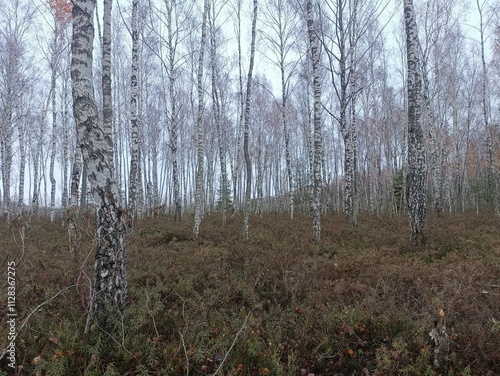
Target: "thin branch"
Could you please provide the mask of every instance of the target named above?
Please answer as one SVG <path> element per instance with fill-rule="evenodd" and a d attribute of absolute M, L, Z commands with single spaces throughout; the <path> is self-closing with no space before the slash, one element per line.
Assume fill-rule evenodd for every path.
<path fill-rule="evenodd" d="M 235 337 L 229 349 L 226 353 L 224 357 L 216 371 L 214 372 L 213 376 L 217 375 L 222 368 L 222 367 L 231 351 L 236 343 L 237 340 L 243 331 L 246 327 L 246 324 L 251 313 L 250 311 L 247 315 L 243 324 L 240 328 Z"/>

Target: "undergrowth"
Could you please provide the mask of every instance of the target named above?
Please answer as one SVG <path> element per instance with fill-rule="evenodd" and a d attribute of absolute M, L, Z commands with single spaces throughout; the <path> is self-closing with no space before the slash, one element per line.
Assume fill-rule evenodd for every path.
<path fill-rule="evenodd" d="M 18 375 L 210 375 L 216 372 L 222 375 L 500 375 L 500 242 L 499 221 L 489 213 L 467 213 L 433 218 L 428 223 L 428 246 L 416 250 L 409 244 L 406 217 L 360 217 L 358 227 L 352 229 L 342 216 L 325 216 L 322 221 L 322 245 L 312 243 L 310 218 L 302 215 L 292 221 L 283 214 L 251 218 L 250 240 L 242 240 L 242 217 L 232 216 L 224 227 L 218 214 L 204 217 L 198 242 L 191 241 L 192 217 L 176 224 L 171 217 L 147 218 L 138 222 L 127 246 L 130 307 L 114 320 L 111 332 L 104 332 L 92 323 L 86 336 L 90 285 L 93 275 L 92 230 L 84 232 L 77 258 L 69 255 L 66 228 L 43 221 L 34 221 L 26 234 L 24 255 L 16 267 L 16 305 L 19 333 L 16 343 Z M 429 333 L 439 319 L 446 319 L 450 348 L 444 361 L 437 363 Z M 0 223 L 2 267 L 6 271 L 8 261 L 19 259 L 20 252 L 7 225 Z M 7 344 L 8 328 L 2 324 L 0 331 L 0 350 Z M 9 371 L 5 357 L 0 364 L 1 373 Z M 6 303 L 0 307 L 0 315 L 7 318 Z M 1 288 L 2 301 L 7 302 L 6 288 Z"/>

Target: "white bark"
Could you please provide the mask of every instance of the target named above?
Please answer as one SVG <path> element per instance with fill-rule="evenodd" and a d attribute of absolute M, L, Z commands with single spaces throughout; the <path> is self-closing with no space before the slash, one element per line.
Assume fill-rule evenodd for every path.
<path fill-rule="evenodd" d="M 129 209 L 131 212 L 131 219 L 139 214 L 138 195 L 139 185 L 141 184 L 140 173 L 140 129 L 139 98 L 139 43 L 138 16 L 139 0 L 133 0 L 132 5 L 132 62 L 131 85 L 131 98 L 130 102 L 131 120 L 131 157 L 129 183 Z"/>
<path fill-rule="evenodd" d="M 244 235 L 247 240 L 249 237 L 249 215 L 251 204 L 252 167 L 250 158 L 249 147 L 249 135 L 250 115 L 252 80 L 255 54 L 256 28 L 258 5 L 257 0 L 253 0 L 252 30 L 249 67 L 247 79 L 246 96 L 244 119 L 244 132 L 243 147 L 246 169 L 246 185 L 245 192 L 244 215 L 244 221 L 243 225 Z"/>
<path fill-rule="evenodd" d="M 422 101 L 421 99 L 422 83 L 419 45 L 417 28 L 412 0 L 404 0 L 404 9 L 406 32 L 407 55 L 408 95 L 408 164 L 407 187 L 407 199 L 408 211 L 410 222 L 410 237 L 412 242 L 417 244 L 426 242 L 424 232 L 427 212 L 426 181 L 426 161 L 422 127 L 420 122 Z"/>
<path fill-rule="evenodd" d="M 198 104 L 197 123 L 197 140 L 196 138 L 197 160 L 195 202 L 195 219 L 193 232 L 193 236 L 195 240 L 197 239 L 203 213 L 203 205 L 204 201 L 203 188 L 204 164 L 204 126 L 203 122 L 204 108 L 203 79 L 204 54 L 206 41 L 206 20 L 208 16 L 209 8 L 209 1 L 205 0 L 203 13 L 200 48 L 198 60 L 197 79 Z"/>
<path fill-rule="evenodd" d="M 125 229 L 124 221 L 126 213 L 120 206 L 119 197 L 109 161 L 113 159 L 113 146 L 112 139 L 106 136 L 99 125 L 98 111 L 94 96 L 92 73 L 93 42 L 94 36 L 93 13 L 96 4 L 95 0 L 75 0 L 73 6 L 73 32 L 71 68 L 71 72 L 73 95 L 73 108 L 77 130 L 78 140 L 88 172 L 88 177 L 91 184 L 97 211 L 97 218 L 94 296 L 94 303 L 98 317 L 102 323 L 106 323 L 106 314 L 113 305 L 122 310 L 128 305 L 128 292 L 126 280 Z"/>
<path fill-rule="evenodd" d="M 226 165 L 224 134 L 221 122 L 221 104 L 218 87 L 217 87 L 219 76 L 217 61 L 216 26 L 216 11 L 214 5 L 211 16 L 210 40 L 211 50 L 210 56 L 212 75 L 211 79 L 212 93 L 212 109 L 214 117 L 214 121 L 216 128 L 218 140 L 218 149 L 221 172 L 220 187 L 220 197 L 222 216 L 222 222 L 224 226 L 226 222 L 227 207 L 229 198 L 227 170 Z"/>
<path fill-rule="evenodd" d="M 321 172 L 322 143 L 321 122 L 321 89 L 319 73 L 320 65 L 318 42 L 315 29 L 312 0 L 308 0 L 306 5 L 307 7 L 307 22 L 309 42 L 309 47 L 312 65 L 314 99 L 313 122 L 314 129 L 313 136 L 313 147 L 314 147 L 312 172 L 313 180 L 312 198 L 311 205 L 311 214 L 313 222 L 313 238 L 316 242 L 320 242 L 321 238 L 321 217 L 320 198 L 322 185 Z"/>
<path fill-rule="evenodd" d="M 55 60 L 57 57 L 56 55 L 57 41 L 55 36 L 53 48 L 51 66 L 52 71 L 51 76 L 51 94 L 52 116 L 52 128 L 51 145 L 50 164 L 49 175 L 51 184 L 50 213 L 50 219 L 53 223 L 55 219 L 55 204 L 56 182 L 54 175 L 54 166 L 56 154 L 56 145 L 57 123 L 56 93 L 56 64 Z"/>

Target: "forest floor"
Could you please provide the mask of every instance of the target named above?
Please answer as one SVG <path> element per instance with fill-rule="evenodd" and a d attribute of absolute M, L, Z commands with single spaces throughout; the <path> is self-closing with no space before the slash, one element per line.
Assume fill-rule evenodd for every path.
<path fill-rule="evenodd" d="M 93 278 L 92 225 L 86 222 L 77 259 L 69 255 L 67 230 L 59 224 L 34 220 L 22 240 L 18 231 L 0 222 L 0 257 L 3 279 L 0 283 L 0 355 L 8 345 L 7 286 L 8 263 L 15 260 L 17 331 L 16 351 L 18 375 L 210 375 L 217 371 L 222 375 L 500 375 L 500 220 L 490 212 L 469 213 L 430 217 L 427 227 L 427 245 L 418 250 L 409 245 L 407 217 L 360 215 L 358 228 L 352 228 L 342 215 L 325 215 L 322 219 L 322 244 L 312 242 L 311 219 L 303 214 L 291 221 L 285 214 L 250 218 L 250 240 L 242 240 L 242 218 L 234 215 L 223 227 L 220 213 L 203 218 L 198 242 L 192 240 L 192 217 L 175 224 L 170 217 L 149 218 L 138 222 L 128 244 L 128 283 L 131 303 L 112 333 L 85 336 L 90 285 Z M 436 358 L 435 343 L 429 334 L 434 328 L 446 330 L 449 342 Z M 0 363 L 0 375 L 9 374 L 8 360 L 6 356 Z M 91 323 L 90 332 L 100 332 Z"/>

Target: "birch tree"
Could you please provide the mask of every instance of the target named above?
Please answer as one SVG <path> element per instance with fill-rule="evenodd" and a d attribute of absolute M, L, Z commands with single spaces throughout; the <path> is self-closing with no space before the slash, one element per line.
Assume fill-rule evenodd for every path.
<path fill-rule="evenodd" d="M 169 121 L 170 133 L 170 147 L 172 162 L 173 192 L 174 196 L 175 216 L 175 220 L 180 221 L 182 214 L 182 205 L 180 192 L 180 188 L 178 158 L 179 120 L 178 107 L 176 101 L 175 89 L 177 56 L 176 55 L 180 36 L 178 24 L 173 24 L 178 21 L 179 15 L 177 9 L 177 2 L 166 0 L 165 3 L 167 10 L 167 38 L 168 60 L 168 89 L 170 101 Z M 177 17 L 175 21 L 172 19 L 175 14 Z"/>
<path fill-rule="evenodd" d="M 256 29 L 258 6 L 257 0 L 253 0 L 253 5 L 252 24 L 251 35 L 250 60 L 248 71 L 246 91 L 246 96 L 244 118 L 243 149 L 246 168 L 246 179 L 243 229 L 245 238 L 249 239 L 249 214 L 251 207 L 251 195 L 252 173 L 252 166 L 250 157 L 249 144 L 250 114 L 252 82 L 252 79 L 255 55 Z"/>
<path fill-rule="evenodd" d="M 281 118 L 283 130 L 285 150 L 285 158 L 289 191 L 288 204 L 291 218 L 293 219 L 294 215 L 294 186 L 290 153 L 290 135 L 287 110 L 287 102 L 290 95 L 290 81 L 295 69 L 296 62 L 290 62 L 289 57 L 296 41 L 297 23 L 294 10 L 286 0 L 274 0 L 269 2 L 268 1 L 265 22 L 270 31 L 264 35 L 273 54 L 272 63 L 278 67 L 280 72 L 281 90 Z"/>
<path fill-rule="evenodd" d="M 113 178 L 113 166 L 109 164 L 113 159 L 113 143 L 111 138 L 105 137 L 109 132 L 103 131 L 99 122 L 98 111 L 94 95 L 94 90 L 92 70 L 94 30 L 93 15 L 97 0 L 75 0 L 73 4 L 73 26 L 71 70 L 73 105 L 73 109 L 77 130 L 77 137 L 88 172 L 88 178 L 92 186 L 92 191 L 97 211 L 96 215 L 97 221 L 95 251 L 95 279 L 93 293 L 93 303 L 97 318 L 106 328 L 107 318 L 114 306 L 123 311 L 128 304 L 128 293 L 126 277 L 125 229 L 124 225 L 126 213 L 120 206 L 119 195 L 116 183 Z"/>
<path fill-rule="evenodd" d="M 220 198 L 223 226 L 226 222 L 226 216 L 229 197 L 230 193 L 228 189 L 228 180 L 226 164 L 224 132 L 222 128 L 222 107 L 220 91 L 218 87 L 220 78 L 219 73 L 217 57 L 217 35 L 219 28 L 217 25 L 217 17 L 220 13 L 220 9 L 216 9 L 215 1 L 212 6 L 209 19 L 210 21 L 210 54 L 211 76 L 212 109 L 213 115 L 213 119 L 216 129 L 218 141 L 218 149 L 221 173 L 220 184 Z"/>
<path fill-rule="evenodd" d="M 418 33 L 413 4 L 413 0 L 403 0 L 406 37 L 407 61 L 407 97 L 408 107 L 407 111 L 408 131 L 408 162 L 407 185 L 407 201 L 410 224 L 410 238 L 413 243 L 418 244 L 425 243 L 425 238 L 424 231 L 427 213 L 426 190 L 426 173 L 427 169 L 423 133 L 422 127 L 420 122 L 421 115 L 422 97 L 421 93 L 422 87 L 421 66 Z"/>
<path fill-rule="evenodd" d="M 492 128 L 490 124 L 489 82 L 489 78 L 485 54 L 485 32 L 486 26 L 485 13 L 487 1 L 476 0 L 476 5 L 478 10 L 479 20 L 480 46 L 482 75 L 481 86 L 481 93 L 482 111 L 484 126 L 486 137 L 487 171 L 488 200 L 493 206 L 496 214 L 500 216 L 500 199 L 498 195 L 498 186 L 499 184 L 497 180 L 494 162 L 495 162 L 495 151 L 493 145 Z"/>
<path fill-rule="evenodd" d="M 236 0 L 235 9 L 236 16 L 235 31 L 237 41 L 238 57 L 238 103 L 239 114 L 238 121 L 236 128 L 236 140 L 234 152 L 234 160 L 231 164 L 232 171 L 233 197 L 234 209 L 236 213 L 240 200 L 240 194 L 239 185 L 240 181 L 239 177 L 240 173 L 241 154 L 241 131 L 243 127 L 244 113 L 244 104 L 243 81 L 241 38 L 241 8 L 242 0 Z"/>
<path fill-rule="evenodd" d="M 22 120 L 22 100 L 26 90 L 26 64 L 28 56 L 27 44 L 28 30 L 31 23 L 33 9 L 28 5 L 18 0 L 14 1 L 10 0 L 4 2 L 0 11 L 0 111 L 0 168 L 2 180 L 2 204 L 3 216 L 6 220 L 10 220 L 11 212 L 11 201 L 12 171 L 15 154 L 15 131 L 17 127 L 22 141 L 22 130 L 19 124 Z M 24 159 L 26 155 L 21 155 L 21 163 Z M 19 150 L 24 154 L 24 147 Z M 20 185 L 21 191 L 24 187 Z"/>
<path fill-rule="evenodd" d="M 206 40 L 206 22 L 210 8 L 209 1 L 205 0 L 201 28 L 201 39 L 198 59 L 197 78 L 198 107 L 196 129 L 197 141 L 196 145 L 197 153 L 197 162 L 195 196 L 195 219 L 193 232 L 193 236 L 195 240 L 197 239 L 203 213 L 203 204 L 204 200 L 203 187 L 204 165 L 204 103 L 203 80 L 204 55 Z"/>
<path fill-rule="evenodd" d="M 322 146 L 321 115 L 321 95 L 320 68 L 320 61 L 318 41 L 316 34 L 313 8 L 312 1 L 308 0 L 306 4 L 307 18 L 307 28 L 308 32 L 310 56 L 312 65 L 313 85 L 314 98 L 313 117 L 313 149 L 314 147 L 312 167 L 313 184 L 311 206 L 311 213 L 313 224 L 313 238 L 316 242 L 320 242 L 321 238 L 321 217 L 320 199 L 322 183 L 321 174 Z"/>
<path fill-rule="evenodd" d="M 133 0 L 132 5 L 132 25 L 131 29 L 132 35 L 132 61 L 131 84 L 130 115 L 131 113 L 131 157 L 129 183 L 129 209 L 133 218 L 139 213 L 138 203 L 138 190 L 141 183 L 141 178 L 139 173 L 140 153 L 140 126 L 139 103 L 139 47 L 139 39 L 138 16 L 139 0 Z"/>

